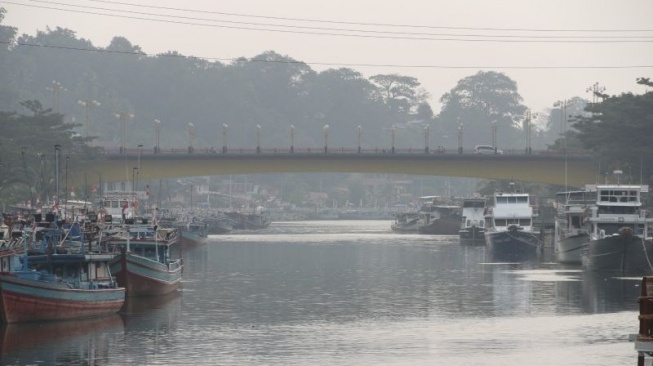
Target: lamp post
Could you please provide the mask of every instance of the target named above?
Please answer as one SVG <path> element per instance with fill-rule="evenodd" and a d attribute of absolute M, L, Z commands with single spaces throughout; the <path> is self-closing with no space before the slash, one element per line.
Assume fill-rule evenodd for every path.
<path fill-rule="evenodd" d="M 592 93 L 592 103 L 595 104 L 597 103 L 601 93 L 603 93 L 606 89 L 606 88 L 602 86 L 597 82 L 596 82 L 590 86 L 586 89 L 586 91 Z"/>
<path fill-rule="evenodd" d="M 125 151 L 126 129 L 126 120 L 135 116 L 131 113 L 127 112 L 120 112 L 114 114 L 115 117 L 120 120 L 120 129 L 121 141 L 120 152 L 122 155 Z"/>
<path fill-rule="evenodd" d="M 429 135 L 430 129 L 429 131 L 429 126 L 425 126 L 424 129 L 425 149 L 424 147 L 425 154 L 429 154 Z"/>
<path fill-rule="evenodd" d="M 458 128 L 457 126 L 458 132 L 458 152 L 459 154 L 463 154 L 463 123 L 459 121 Z"/>
<path fill-rule="evenodd" d="M 391 130 L 391 153 L 394 154 L 395 152 L 395 144 L 396 132 L 396 128 L 393 126 Z"/>
<path fill-rule="evenodd" d="M 537 114 L 535 113 L 536 114 L 531 113 L 530 109 L 527 109 L 525 117 L 525 126 L 524 126 L 526 133 L 526 154 L 532 154 L 532 142 L 531 138 L 532 124 L 532 119 L 537 118 Z"/>
<path fill-rule="evenodd" d="M 53 107 L 55 112 L 59 114 L 59 95 L 61 92 L 67 90 L 58 82 L 53 80 L 51 85 L 50 87 L 46 87 L 46 89 L 52 91 L 53 93 Z"/>
<path fill-rule="evenodd" d="M 160 151 L 160 135 L 161 121 L 157 119 L 154 120 L 155 140 L 154 153 L 159 153 Z"/>
<path fill-rule="evenodd" d="M 291 125 L 290 128 L 290 140 L 291 138 L 290 151 L 292 153 L 294 153 L 294 133 L 295 129 L 294 125 Z"/>
<path fill-rule="evenodd" d="M 567 154 L 567 109 L 572 103 L 568 100 L 564 100 L 560 101 L 554 102 L 554 106 L 560 108 L 561 114 L 561 127 L 560 125 L 561 131 L 561 136 L 563 140 L 564 167 L 565 175 L 565 192 L 567 189 L 568 167 Z"/>
<path fill-rule="evenodd" d="M 85 107 L 85 112 L 84 133 L 84 137 L 88 138 L 90 134 L 90 110 L 92 106 L 97 106 L 95 107 L 102 105 L 97 100 L 91 99 L 85 99 L 83 100 L 78 100 L 78 104 L 84 107 Z"/>
<path fill-rule="evenodd" d="M 360 125 L 358 125 L 357 130 L 357 135 L 358 151 L 359 155 L 361 152 L 361 144 L 362 126 Z"/>
<path fill-rule="evenodd" d="M 222 151 L 223 153 L 227 153 L 228 150 L 227 143 L 228 126 L 227 124 L 223 124 L 222 126 L 223 140 L 223 144 Z"/>
<path fill-rule="evenodd" d="M 494 153 L 497 154 L 497 122 L 498 121 L 494 120 L 492 122 L 491 120 L 492 136 L 492 146 L 494 150 Z"/>
<path fill-rule="evenodd" d="M 187 131 L 189 140 L 188 147 L 188 153 L 193 153 L 194 149 L 193 145 L 194 141 L 194 124 L 189 122 L 187 126 Z"/>
<path fill-rule="evenodd" d="M 329 129 L 329 125 L 327 124 L 323 126 L 324 134 L 324 152 L 325 154 L 328 153 L 328 141 Z"/>
<path fill-rule="evenodd" d="M 257 142 L 256 153 L 259 154 L 261 153 L 260 141 L 261 131 L 261 127 L 258 123 L 256 126 L 256 132 Z"/>

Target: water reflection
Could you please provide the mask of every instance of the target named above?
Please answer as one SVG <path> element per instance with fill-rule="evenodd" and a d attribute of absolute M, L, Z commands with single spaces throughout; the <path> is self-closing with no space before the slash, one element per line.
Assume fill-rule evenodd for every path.
<path fill-rule="evenodd" d="M 23 349 L 5 339 L 19 339 L 23 332 L 3 338 L 3 364 L 7 353 L 22 363 L 55 363 L 65 359 L 81 365 L 88 357 L 96 364 L 125 365 L 157 364 L 176 365 L 240 365 L 247 364 L 286 365 L 379 364 L 390 365 L 531 364 L 535 365 L 624 364 L 623 359 L 635 360 L 632 348 L 623 337 L 637 329 L 637 303 L 639 279 L 608 277 L 544 261 L 513 263 L 493 261 L 482 246 L 460 246 L 456 237 L 403 234 L 392 234 L 387 223 L 284 223 L 259 231 L 217 236 L 208 245 L 183 252 L 185 265 L 181 291 L 162 297 L 129 299 L 120 315 L 120 328 L 97 327 L 70 343 L 57 341 L 58 353 L 72 357 L 55 357 L 47 342 L 33 342 Z M 82 352 L 101 339 L 107 342 L 105 347 Z M 27 337 L 57 338 L 38 332 Z"/>
<path fill-rule="evenodd" d="M 2 326 L 0 343 L 1 347 L 0 353 L 3 364 L 34 364 L 57 365 L 100 365 L 107 364 L 114 340 L 124 332 L 124 324 L 122 319 L 118 314 L 110 316 L 90 319 L 41 323 L 10 324 Z"/>
<path fill-rule="evenodd" d="M 125 323 L 124 344 L 124 353 L 116 356 L 123 364 L 150 364 L 163 361 L 169 357 L 169 353 L 176 348 L 178 341 L 176 335 L 179 320 L 181 316 L 182 294 L 178 291 L 162 296 L 128 298 L 121 313 Z"/>

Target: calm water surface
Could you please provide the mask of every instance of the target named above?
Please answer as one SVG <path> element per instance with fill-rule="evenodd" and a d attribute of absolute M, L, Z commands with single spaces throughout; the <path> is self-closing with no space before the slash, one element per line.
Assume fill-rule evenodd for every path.
<path fill-rule="evenodd" d="M 487 258 L 484 247 L 461 247 L 455 237 L 402 234 L 391 233 L 388 221 L 274 222 L 268 229 L 213 237 L 210 245 L 184 252 L 185 266 L 182 290 L 172 296 L 129 302 L 121 315 L 96 320 L 7 326 L 2 328 L 1 365 L 439 365 L 634 365 L 637 355 L 627 336 L 638 331 L 639 278 L 622 278 L 583 273 L 578 267 L 565 267 L 546 261 L 535 263 L 497 263 Z"/>

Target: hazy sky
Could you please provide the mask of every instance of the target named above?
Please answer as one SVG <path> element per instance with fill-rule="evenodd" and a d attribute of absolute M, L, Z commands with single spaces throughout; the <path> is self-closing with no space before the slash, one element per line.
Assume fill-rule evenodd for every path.
<path fill-rule="evenodd" d="M 451 0 L 447 2 L 435 0 L 380 1 L 376 0 L 331 0 L 322 2 L 302 0 L 124 0 L 120 1 L 66 0 L 53 1 L 3 0 L 0 5 L 8 10 L 4 24 L 18 28 L 19 32 L 34 35 L 37 30 L 59 27 L 75 30 L 78 38 L 89 39 L 95 46 L 106 47 L 113 36 L 123 36 L 150 55 L 171 50 L 187 55 L 227 61 L 243 56 L 250 57 L 271 50 L 307 63 L 315 70 L 347 66 L 362 72 L 367 77 L 381 73 L 395 73 L 416 77 L 431 95 L 431 101 L 436 113 L 440 107 L 438 100 L 461 79 L 482 70 L 499 70 L 515 80 L 526 105 L 538 112 L 548 108 L 557 100 L 578 96 L 590 99 L 587 88 L 597 82 L 611 95 L 627 91 L 644 92 L 645 88 L 634 83 L 637 77 L 653 77 L 653 0 Z"/>

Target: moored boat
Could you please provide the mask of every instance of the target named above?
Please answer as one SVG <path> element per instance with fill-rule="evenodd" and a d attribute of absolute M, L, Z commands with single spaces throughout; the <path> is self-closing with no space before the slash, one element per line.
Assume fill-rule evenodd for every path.
<path fill-rule="evenodd" d="M 392 231 L 399 232 L 411 232 L 416 233 L 419 229 L 419 213 L 415 212 L 406 212 L 402 213 L 395 214 L 395 219 L 391 226 Z"/>
<path fill-rule="evenodd" d="M 581 254 L 586 248 L 589 243 L 589 234 L 590 230 L 589 219 L 590 206 L 594 204 L 596 193 L 586 190 L 563 192 L 557 194 L 557 213 L 555 218 L 554 235 L 554 251 L 557 262 L 567 264 L 581 264 Z"/>
<path fill-rule="evenodd" d="M 56 246 L 51 245 L 52 241 L 63 237 L 54 230 L 43 232 L 41 241 L 48 243 L 39 246 L 45 250 L 26 251 L 20 256 L 21 268 L 14 271 L 0 273 L 0 319 L 6 323 L 77 319 L 116 314 L 125 302 L 125 289 L 118 286 L 109 269 L 108 263 L 114 256 L 108 253 L 86 251 L 84 246 L 70 247 L 59 253 Z"/>
<path fill-rule="evenodd" d="M 187 223 L 180 223 L 176 226 L 180 229 L 180 241 L 182 246 L 187 247 L 194 247 L 204 245 L 206 245 L 208 241 L 208 226 L 206 223 L 199 221 L 194 221 L 194 220 Z"/>
<path fill-rule="evenodd" d="M 618 185 L 599 185 L 587 187 L 596 191 L 596 205 L 591 208 L 591 214 L 589 220 L 591 226 L 590 241 L 582 255 L 582 264 L 584 269 L 598 271 L 610 271 L 629 274 L 648 275 L 653 274 L 653 240 L 649 231 L 649 227 L 653 220 L 642 207 L 642 195 L 648 193 L 648 185 Z"/>
<path fill-rule="evenodd" d="M 142 296 L 163 295 L 177 290 L 181 280 L 182 270 L 182 260 L 175 255 L 174 248 L 179 239 L 179 229 L 160 229 L 152 226 L 144 225 L 142 226 L 126 226 L 118 233 L 104 239 L 103 244 L 109 251 L 121 254 L 114 256 L 110 263 L 111 272 L 115 274 L 118 284 L 126 288 L 127 296 L 132 297 Z"/>
<path fill-rule="evenodd" d="M 485 245 L 485 219 L 484 215 L 485 207 L 485 198 L 464 198 L 462 204 L 462 211 L 461 226 L 459 232 L 460 244 L 471 245 Z"/>
<path fill-rule="evenodd" d="M 459 206 L 451 203 L 439 196 L 425 196 L 420 198 L 423 202 L 419 211 L 419 217 L 418 232 L 422 234 L 447 235 L 457 235 L 460 228 L 461 210 Z"/>
<path fill-rule="evenodd" d="M 488 250 L 492 258 L 500 260 L 527 260 L 539 258 L 541 254 L 543 244 L 540 233 L 534 226 L 534 220 L 535 214 L 531 202 L 532 197 L 526 193 L 499 193 L 494 193 L 486 213 L 486 224 L 485 237 Z"/>

